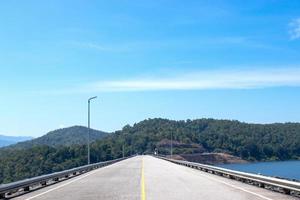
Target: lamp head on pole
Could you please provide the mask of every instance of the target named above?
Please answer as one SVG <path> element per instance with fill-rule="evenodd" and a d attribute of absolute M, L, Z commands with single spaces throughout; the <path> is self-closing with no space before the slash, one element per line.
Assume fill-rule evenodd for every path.
<path fill-rule="evenodd" d="M 88 101 L 90 101 L 97 98 L 97 96 L 96 96 L 89 98 Z"/>

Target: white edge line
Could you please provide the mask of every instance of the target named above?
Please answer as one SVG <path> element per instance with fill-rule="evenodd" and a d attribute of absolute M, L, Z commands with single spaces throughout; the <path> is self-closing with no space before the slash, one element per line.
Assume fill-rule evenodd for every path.
<path fill-rule="evenodd" d="M 201 175 L 211 180 L 216 181 L 220 183 L 222 183 L 229 186 L 242 191 L 246 192 L 259 197 L 266 200 L 275 200 L 270 198 L 269 198 L 251 191 L 247 190 L 237 186 L 233 185 L 217 179 L 211 177 L 206 175 L 205 173 L 207 172 L 204 172 L 201 171 L 200 172 L 204 173 L 202 174 Z M 199 172 L 199 170 L 198 170 L 188 167 L 188 169 L 197 170 L 195 171 Z M 186 167 L 188 166 L 184 166 L 182 167 Z M 181 165 L 180 165 L 178 166 L 183 166 Z"/>
<path fill-rule="evenodd" d="M 90 172 L 90 173 L 80 177 L 76 179 L 70 181 L 64 184 L 58 186 L 54 188 L 50 189 L 46 191 L 36 195 L 28 198 L 24 200 L 30 200 L 43 195 L 58 189 L 68 185 L 72 183 L 82 179 L 93 174 L 97 172 L 97 169 L 96 171 Z"/>
<path fill-rule="evenodd" d="M 267 200 L 273 200 L 273 199 L 266 197 L 262 195 L 258 194 L 254 192 L 252 192 L 243 188 L 233 185 L 217 179 L 210 177 L 206 175 L 202 175 L 209 179 L 219 182 L 234 188 L 237 189 L 238 189 L 251 194 Z"/>

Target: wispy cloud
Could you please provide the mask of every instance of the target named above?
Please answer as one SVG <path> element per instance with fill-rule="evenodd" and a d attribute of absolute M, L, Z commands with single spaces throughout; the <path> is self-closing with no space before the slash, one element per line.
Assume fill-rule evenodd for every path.
<path fill-rule="evenodd" d="M 143 51 L 167 49 L 175 50 L 192 49 L 196 50 L 210 48 L 217 48 L 215 49 L 232 47 L 237 48 L 267 49 L 278 49 L 278 47 L 270 46 L 272 45 L 262 43 L 250 37 L 240 36 L 216 36 L 214 37 L 205 37 L 197 38 L 199 37 L 189 38 L 167 38 L 159 40 L 141 40 L 125 41 L 118 43 L 110 43 L 108 44 L 104 42 L 86 41 L 85 42 L 79 41 L 68 41 L 67 44 L 77 48 L 88 49 L 93 50 L 101 52 L 114 53 L 122 53 L 143 52 Z"/>
<path fill-rule="evenodd" d="M 288 69 L 284 69 L 240 70 L 235 71 L 229 70 L 201 71 L 200 72 L 186 73 L 171 77 L 155 77 L 133 78 L 125 80 L 120 80 L 102 81 L 89 84 L 85 87 L 87 90 L 96 92 L 107 91 L 111 92 L 114 91 L 144 91 L 167 90 L 196 90 L 219 89 L 249 89 L 273 87 L 290 86 L 300 86 L 300 68 L 292 68 Z"/>
<path fill-rule="evenodd" d="M 144 77 L 142 76 L 134 77 L 127 79 L 98 81 L 81 85 L 77 87 L 69 88 L 58 90 L 39 92 L 40 93 L 48 95 L 55 95 L 78 94 L 104 92 L 119 92 L 150 91 L 183 90 L 208 90 L 219 89 L 223 90 L 244 89 L 259 89 L 275 87 L 300 87 L 300 67 L 292 67 L 294 68 L 260 69 L 228 70 L 216 70 L 198 71 L 173 74 L 174 75 L 156 75 Z"/>
<path fill-rule="evenodd" d="M 106 52 L 124 52 L 130 50 L 127 47 L 119 45 L 111 45 L 101 44 L 94 42 L 85 42 L 71 41 L 70 43 L 71 45 L 83 48 L 89 49 L 93 49 L 97 51 Z"/>
<path fill-rule="evenodd" d="M 292 20 L 289 24 L 289 29 L 290 27 L 289 31 L 290 37 L 292 40 L 299 39 L 300 37 L 300 18 L 299 18 Z"/>

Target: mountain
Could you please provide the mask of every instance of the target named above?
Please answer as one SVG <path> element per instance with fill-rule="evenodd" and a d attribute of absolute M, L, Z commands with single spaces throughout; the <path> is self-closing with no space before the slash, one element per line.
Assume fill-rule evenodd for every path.
<path fill-rule="evenodd" d="M 192 120 L 182 120 L 178 121 L 165 119 L 155 118 L 157 119 L 148 119 L 135 124 L 132 126 L 127 125 L 121 130 L 116 132 L 110 137 L 105 140 L 97 141 L 92 146 L 96 149 L 100 149 L 104 147 L 108 151 L 105 153 L 115 157 L 120 156 L 122 144 L 124 145 L 128 153 L 132 152 L 141 154 L 144 153 L 152 153 L 156 150 L 161 154 L 170 154 L 170 148 L 171 144 L 170 140 L 172 135 L 173 141 L 173 154 L 187 154 L 209 152 L 222 153 L 226 153 L 237 156 L 249 161 L 279 160 L 300 159 L 300 123 L 285 123 L 263 124 L 257 124 L 245 123 L 234 120 L 200 119 Z M 96 160 L 106 151 L 102 151 L 95 155 Z"/>
<path fill-rule="evenodd" d="M 87 143 L 88 129 L 87 127 L 79 126 L 73 126 L 71 127 L 65 128 L 52 131 L 40 137 L 27 141 L 26 141 L 18 143 L 5 148 L 9 148 L 20 149 L 29 148 L 33 146 L 38 146 L 43 145 L 53 147 L 65 146 L 78 145 L 82 145 Z M 90 129 L 90 142 L 103 138 L 109 135 L 109 133 L 104 132 L 92 129 Z"/>
<path fill-rule="evenodd" d="M 8 146 L 9 145 L 24 141 L 33 139 L 32 137 L 22 136 L 10 136 L 0 135 L 0 147 Z"/>
<path fill-rule="evenodd" d="M 237 121 L 208 119 L 184 120 L 179 121 L 158 118 L 154 119 L 148 119 L 135 124 L 133 126 L 127 125 L 121 130 L 111 133 L 99 140 L 95 140 L 91 145 L 91 163 L 122 157 L 122 153 L 123 146 L 125 156 L 136 154 L 152 153 L 156 151 L 161 155 L 166 155 L 170 154 L 171 138 L 172 135 L 173 154 L 186 158 L 201 160 L 207 155 L 211 155 L 211 160 L 220 159 L 218 156 L 223 153 L 250 161 L 281 160 L 296 159 L 300 159 L 300 123 L 249 124 Z M 40 138 L 35 139 L 30 143 L 21 143 L 22 145 L 27 144 L 27 148 L 1 148 L 0 153 L 0 183 L 5 183 L 31 177 L 71 168 L 86 164 L 87 162 L 86 128 L 76 126 L 66 129 L 62 129 L 51 132 Z M 194 156 L 202 154 L 201 159 Z M 75 143 L 78 145 L 64 146 Z M 34 147 L 29 147 L 34 143 Z"/>

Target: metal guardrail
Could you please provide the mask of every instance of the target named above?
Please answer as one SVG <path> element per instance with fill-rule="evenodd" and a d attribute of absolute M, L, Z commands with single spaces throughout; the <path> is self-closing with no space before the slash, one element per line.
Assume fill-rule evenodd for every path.
<path fill-rule="evenodd" d="M 198 163 L 177 160 L 171 159 L 164 157 L 158 157 L 158 158 L 166 160 L 176 164 L 178 164 L 197 169 L 206 172 L 224 177 L 231 179 L 232 179 L 253 185 L 263 188 L 269 189 L 275 191 L 295 196 L 300 197 L 300 182 L 291 181 L 277 178 L 260 175 L 248 173 L 217 167 Z"/>
<path fill-rule="evenodd" d="M 93 164 L 83 166 L 63 171 L 31 178 L 15 182 L 0 185 L 0 199 L 6 199 L 8 196 L 10 199 L 13 194 L 20 195 L 27 192 L 59 182 L 79 175 L 90 171 L 99 168 L 127 159 L 128 157 L 126 158 L 122 158 L 109 161 L 101 162 Z"/>

